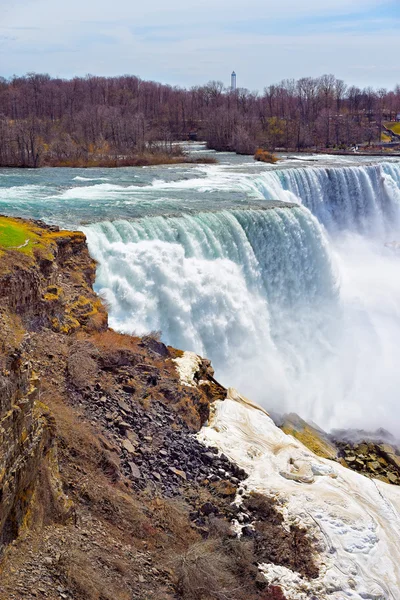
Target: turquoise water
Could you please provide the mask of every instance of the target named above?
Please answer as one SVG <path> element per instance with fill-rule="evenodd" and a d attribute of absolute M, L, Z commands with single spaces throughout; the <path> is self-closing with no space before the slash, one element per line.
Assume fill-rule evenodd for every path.
<path fill-rule="evenodd" d="M 0 212 L 39 219 L 69 227 L 76 227 L 83 223 L 120 218 L 132 219 L 149 215 L 175 214 L 182 212 L 195 212 L 201 209 L 211 210 L 245 204 L 250 200 L 254 200 L 254 194 L 244 194 L 230 177 L 231 171 L 240 172 L 244 168 L 254 172 L 261 171 L 247 157 L 238 161 L 236 156 L 226 155 L 226 167 L 187 165 L 136 168 L 100 169 L 0 169 Z M 214 177 L 214 170 L 222 171 L 218 177 Z"/>
<path fill-rule="evenodd" d="M 110 324 L 118 330 L 139 334 L 158 329 L 167 343 L 211 357 L 219 379 L 277 412 L 292 410 L 325 426 L 385 426 L 400 433 L 400 418 L 397 410 L 400 375 L 397 366 L 400 336 L 400 270 L 396 244 L 400 237 L 400 162 L 330 157 L 289 157 L 276 166 L 255 163 L 251 158 L 222 154 L 217 165 L 187 165 L 143 168 L 86 169 L 0 170 L 0 213 L 37 218 L 66 227 L 84 229 L 91 253 L 98 262 L 96 289 L 110 305 Z M 192 152 L 203 153 L 202 145 L 194 145 Z"/>
<path fill-rule="evenodd" d="M 367 162 L 364 158 L 355 159 L 331 157 L 307 157 L 303 160 L 285 159 L 278 167 L 256 163 L 251 157 L 241 157 L 227 153 L 219 153 L 219 165 L 184 165 L 155 167 L 108 169 L 0 169 L 0 211 L 7 214 L 40 219 L 63 226 L 74 227 L 96 221 L 109 221 L 117 219 L 132 219 L 152 215 L 174 215 L 184 213 L 195 213 L 201 210 L 214 210 L 263 205 L 266 200 L 301 201 L 307 206 L 323 221 L 323 215 L 317 213 L 323 194 L 328 204 L 333 207 L 336 197 L 343 200 L 345 207 L 351 190 L 363 185 L 359 172 Z M 357 164 L 359 168 L 347 169 L 337 168 L 336 182 L 339 187 L 338 194 L 331 185 L 331 198 L 326 194 L 331 174 L 338 162 L 341 167 Z M 386 162 L 384 168 L 389 171 L 399 186 L 399 161 Z M 354 172 L 353 181 L 341 181 L 340 174 Z M 201 145 L 194 145 L 193 155 L 203 154 Z M 374 186 L 377 178 L 372 174 L 367 185 Z M 369 170 L 381 169 L 379 160 Z"/>

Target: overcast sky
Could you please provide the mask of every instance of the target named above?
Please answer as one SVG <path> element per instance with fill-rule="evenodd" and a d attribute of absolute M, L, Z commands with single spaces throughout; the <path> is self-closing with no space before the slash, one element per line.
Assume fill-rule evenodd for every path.
<path fill-rule="evenodd" d="M 7 77 L 32 71 L 64 77 L 89 74 L 106 75 L 130 74 L 175 85 L 190 86 L 204 83 L 210 80 L 221 80 L 228 86 L 231 71 L 235 68 L 238 78 L 238 86 L 260 91 L 266 86 L 284 79 L 332 73 L 351 84 L 390 88 L 400 82 L 400 0 L 246 0 L 83 0 L 0 0 L 0 75 Z"/>

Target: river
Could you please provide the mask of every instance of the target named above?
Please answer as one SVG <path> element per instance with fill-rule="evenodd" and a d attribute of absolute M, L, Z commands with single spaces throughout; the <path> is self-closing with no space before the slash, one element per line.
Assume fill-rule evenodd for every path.
<path fill-rule="evenodd" d="M 400 435 L 398 354 L 400 342 L 400 249 L 400 160 L 353 157 L 290 155 L 274 166 L 254 162 L 252 158 L 220 153 L 216 165 L 183 165 L 112 169 L 0 169 L 0 213 L 40 219 L 64 227 L 81 229 L 86 233 L 91 254 L 98 262 L 96 289 L 105 299 L 110 309 L 110 325 L 121 331 L 140 334 L 160 330 L 164 342 L 211 358 L 220 382 L 232 385 L 273 412 L 293 411 L 325 428 L 345 427 L 368 428 L 384 427 Z M 206 151 L 200 143 L 190 147 L 197 156 Z"/>

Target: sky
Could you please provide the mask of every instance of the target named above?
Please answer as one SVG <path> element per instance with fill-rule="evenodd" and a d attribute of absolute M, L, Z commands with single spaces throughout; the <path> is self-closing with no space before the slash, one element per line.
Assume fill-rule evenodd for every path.
<path fill-rule="evenodd" d="M 73 76 L 134 74 L 144 79 L 187 87 L 217 80 L 229 85 L 231 70 L 236 70 L 238 87 L 261 91 L 267 86 L 285 79 L 332 74 L 352 85 L 391 88 L 400 82 L 400 0 L 247 0 L 104 0 L 0 0 L 0 76 L 7 77 L 33 72 L 68 78 Z"/>

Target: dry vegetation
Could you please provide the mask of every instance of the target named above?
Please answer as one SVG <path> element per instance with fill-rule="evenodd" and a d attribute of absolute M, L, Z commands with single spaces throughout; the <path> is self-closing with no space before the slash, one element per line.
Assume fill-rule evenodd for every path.
<path fill-rule="evenodd" d="M 83 157 L 68 159 L 60 159 L 43 157 L 43 161 L 40 166 L 62 167 L 75 168 L 108 168 L 131 167 L 183 164 L 217 164 L 216 158 L 210 156 L 201 158 L 195 158 L 182 152 L 170 151 L 171 152 L 163 151 L 146 152 L 136 153 L 130 156 L 99 156 L 88 154 L 87 157 Z"/>
<path fill-rule="evenodd" d="M 316 575 L 312 540 L 300 528 L 285 529 L 282 517 L 270 500 L 254 494 L 248 497 L 244 505 L 253 533 L 238 539 L 231 531 L 231 522 L 239 510 L 232 502 L 246 474 L 224 457 L 202 446 L 192 435 L 207 421 L 211 401 L 226 398 L 226 390 L 214 380 L 209 362 L 203 359 L 196 377 L 207 383 L 197 387 L 182 386 L 172 359 L 181 353 L 162 344 L 157 332 L 143 338 L 120 334 L 105 327 L 106 315 L 101 304 L 96 309 L 103 317 L 98 327 L 87 316 L 85 305 L 97 303 L 91 285 L 95 267 L 88 255 L 82 235 L 53 232 L 45 228 L 39 241 L 49 238 L 50 258 L 42 265 L 34 251 L 31 256 L 7 249 L 4 254 L 9 270 L 0 289 L 0 392 L 22 384 L 17 377 L 33 368 L 32 414 L 25 421 L 42 424 L 43 441 L 36 447 L 35 478 L 22 486 L 15 500 L 18 515 L 12 514 L 13 535 L 2 539 L 2 543 L 10 542 L 0 564 L 0 600 L 30 598 L 31 590 L 50 600 L 85 600 L 285 600 L 279 588 L 270 585 L 258 571 L 257 562 L 273 561 L 293 569 L 308 578 Z M 35 436 L 35 431 L 22 435 L 22 423 L 15 421 L 21 429 L 15 432 L 17 457 L 24 461 L 24 442 Z M 67 317 L 75 319 L 74 328 L 66 327 Z M 22 263 L 10 260 L 10 252 L 20 258 Z M 18 297 L 18 317 L 13 312 Z"/>
<path fill-rule="evenodd" d="M 273 154 L 272 153 L 265 150 L 258 148 L 260 149 L 257 149 L 254 155 L 254 159 L 257 161 L 262 162 L 273 164 L 277 163 L 279 159 Z"/>
<path fill-rule="evenodd" d="M 263 95 L 241 88 L 233 92 L 217 80 L 188 90 L 126 76 L 109 78 L 90 76 L 68 80 L 56 79 L 44 74 L 31 73 L 26 76 L 0 80 L 0 166 L 38 167 L 43 166 L 95 167 L 134 166 L 197 161 L 185 156 L 178 156 L 175 142 L 194 138 L 206 140 L 209 148 L 253 155 L 257 148 L 296 150 L 328 150 L 345 151 L 355 145 L 380 143 L 383 122 L 390 123 L 400 110 L 400 88 L 390 91 L 349 87 L 341 80 L 329 75 L 284 81 L 266 88 Z M 199 158 L 200 163 L 214 160 Z"/>
<path fill-rule="evenodd" d="M 254 546 L 251 540 L 239 540 L 233 536 L 226 522 L 215 519 L 210 528 L 210 536 L 206 539 L 191 545 L 186 553 L 175 558 L 174 571 L 177 592 L 183 600 L 283 600 L 286 598 L 278 586 L 269 586 L 257 567 L 257 558 L 254 552 Z"/>

